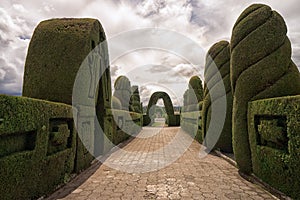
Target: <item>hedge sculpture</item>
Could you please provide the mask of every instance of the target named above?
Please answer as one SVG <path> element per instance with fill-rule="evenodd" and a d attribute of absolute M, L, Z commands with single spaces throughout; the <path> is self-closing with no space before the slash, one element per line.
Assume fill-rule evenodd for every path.
<path fill-rule="evenodd" d="M 129 103 L 130 105 L 129 110 L 133 112 L 142 113 L 142 108 L 140 100 L 139 89 L 138 91 L 138 86 L 132 86 L 131 89 L 131 94 L 132 94 L 130 98 L 130 103 Z"/>
<path fill-rule="evenodd" d="M 74 126 L 72 111 L 72 107 L 68 105 L 29 98 L 0 95 L 0 117 L 1 119 L 0 130 L 0 192 L 2 200 L 17 199 L 36 199 L 57 189 L 57 186 L 69 180 L 71 176 L 84 159 L 76 150 L 78 146 L 76 139 L 76 130 Z M 79 157 L 82 159 L 75 159 Z"/>
<path fill-rule="evenodd" d="M 54 19 L 43 21 L 37 26 L 31 39 L 25 65 L 23 91 L 23 96 L 34 98 L 47 100 L 55 102 L 60 102 L 68 104 L 72 104 L 72 95 L 74 83 L 77 74 L 80 67 L 84 62 L 88 54 L 101 42 L 105 40 L 105 33 L 99 21 L 95 19 Z M 85 82 L 81 83 L 84 87 L 82 88 L 81 95 L 92 101 L 97 93 L 95 90 L 96 82 L 99 78 L 99 74 L 106 70 L 105 76 L 104 83 L 108 91 L 110 90 L 109 73 L 109 67 L 107 64 L 108 58 L 107 49 L 99 49 L 102 58 L 98 55 L 92 55 L 86 62 L 91 65 L 89 70 L 87 70 Z M 104 94 L 100 87 L 98 94 L 109 96 L 111 94 Z"/>
<path fill-rule="evenodd" d="M 188 98 L 187 100 L 188 96 L 188 89 L 184 92 L 183 99 L 183 107 L 186 107 L 188 104 Z"/>
<path fill-rule="evenodd" d="M 232 32 L 231 45 L 231 81 L 233 93 L 233 147 L 236 160 L 241 171 L 248 173 L 252 172 L 251 158 L 251 154 L 249 145 L 247 119 L 247 110 L 248 102 L 255 100 L 273 97 L 277 97 L 291 95 L 295 95 L 300 93 L 300 77 L 298 69 L 291 59 L 291 43 L 286 35 L 287 31 L 286 25 L 283 19 L 276 11 L 272 11 L 270 7 L 262 4 L 254 4 L 247 8 L 240 16 L 235 24 Z"/>
<path fill-rule="evenodd" d="M 226 41 L 220 41 L 212 46 L 209 50 L 206 59 L 205 71 L 204 75 L 206 83 L 204 89 L 204 97 L 202 115 L 202 120 L 203 138 L 205 138 L 208 129 L 210 124 L 211 114 L 211 104 L 212 104 L 210 95 L 215 94 L 214 96 L 218 96 L 217 86 L 218 88 L 222 81 L 225 87 L 226 95 L 227 106 L 226 111 L 226 116 L 224 126 L 218 141 L 215 146 L 215 148 L 218 148 L 223 151 L 228 152 L 232 152 L 232 105 L 232 96 L 230 78 L 230 44 Z M 222 79 L 219 80 L 216 75 L 217 71 L 216 70 L 220 72 Z M 221 96 L 213 100 L 215 101 L 219 101 Z M 211 88 L 209 92 L 207 85 L 210 84 Z"/>
<path fill-rule="evenodd" d="M 201 79 L 197 76 L 193 76 L 192 78 L 191 76 L 188 87 L 190 91 L 194 93 L 192 95 L 191 93 L 188 97 L 188 104 L 190 105 L 197 104 L 201 101 L 203 100 L 203 88 Z"/>
<path fill-rule="evenodd" d="M 99 21 L 95 19 L 75 19 L 65 18 L 63 19 L 54 19 L 43 21 L 37 26 L 31 39 L 25 65 L 23 91 L 23 96 L 28 97 L 70 104 L 74 101 L 73 106 L 79 109 L 76 127 L 81 138 L 85 138 L 87 134 L 92 134 L 96 133 L 90 144 L 84 144 L 94 149 L 88 149 L 96 155 L 101 154 L 103 150 L 103 136 L 99 126 L 95 127 L 94 120 L 95 114 L 92 110 L 96 110 L 97 117 L 102 130 L 107 134 L 111 134 L 111 122 L 110 117 L 107 112 L 111 106 L 111 90 L 110 71 L 108 61 L 108 50 L 105 41 L 106 37 L 103 29 Z M 91 159 L 86 156 L 86 164 L 82 165 L 83 168 L 88 165 Z M 87 155 L 83 147 L 78 153 Z M 93 145 L 95 139 L 97 145 Z M 81 144 L 82 140 L 77 142 Z"/>
<path fill-rule="evenodd" d="M 183 110 L 186 111 L 194 111 L 199 110 L 198 105 L 199 107 L 198 103 L 203 100 L 203 90 L 202 83 L 201 79 L 197 76 L 193 76 L 190 80 L 189 82 L 188 89 L 185 91 L 184 96 L 184 106 Z"/>
<path fill-rule="evenodd" d="M 112 109 L 121 110 L 122 109 L 122 105 L 120 101 L 117 97 L 113 96 L 112 97 Z"/>
<path fill-rule="evenodd" d="M 253 173 L 262 180 L 278 190 L 295 199 L 299 199 L 300 193 L 300 167 L 300 139 L 299 135 L 300 125 L 299 121 L 300 117 L 300 95 L 292 96 L 258 100 L 249 103 L 248 110 L 248 115 L 249 137 L 252 156 Z"/>
<path fill-rule="evenodd" d="M 168 116 L 167 123 L 169 126 L 179 126 L 180 122 L 180 116 L 178 115 L 174 115 L 174 110 L 172 102 L 168 94 L 164 92 L 156 92 L 151 95 L 147 109 L 146 115 L 144 117 L 144 125 L 148 125 L 152 122 L 151 118 L 151 114 L 153 113 L 150 113 L 151 107 L 157 103 L 158 99 L 161 99 L 162 97 L 165 107 L 166 111 Z"/>
<path fill-rule="evenodd" d="M 126 76 L 119 76 L 116 80 L 114 84 L 115 91 L 114 92 L 113 96 L 114 96 L 120 100 L 122 107 L 123 110 L 129 110 L 129 105 L 131 94 L 131 84 L 129 80 Z"/>

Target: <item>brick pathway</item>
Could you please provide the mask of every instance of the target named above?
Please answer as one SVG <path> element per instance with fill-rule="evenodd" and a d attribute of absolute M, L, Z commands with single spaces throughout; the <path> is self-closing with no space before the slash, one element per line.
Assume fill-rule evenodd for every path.
<path fill-rule="evenodd" d="M 142 132 L 134 139 L 120 150 L 115 150 L 102 165 L 97 164 L 76 178 L 70 183 L 50 196 L 48 199 L 84 200 L 87 199 L 93 200 L 122 199 L 214 199 L 277 199 L 276 198 L 258 186 L 247 181 L 240 176 L 237 169 L 222 158 L 210 154 L 203 158 L 199 158 L 199 152 L 201 145 L 194 141 L 179 128 L 166 127 L 162 129 L 156 128 L 144 128 Z M 77 187 L 78 182 L 81 184 Z M 181 158 L 177 159 L 181 154 Z"/>

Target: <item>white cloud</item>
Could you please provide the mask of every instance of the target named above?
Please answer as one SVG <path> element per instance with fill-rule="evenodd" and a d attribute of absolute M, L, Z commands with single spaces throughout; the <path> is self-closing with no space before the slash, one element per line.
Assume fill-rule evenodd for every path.
<path fill-rule="evenodd" d="M 0 93 L 13 94 L 20 94 L 21 92 L 26 53 L 31 35 L 39 22 L 46 19 L 64 17 L 90 17 L 99 19 L 103 26 L 108 38 L 125 31 L 146 27 L 156 27 L 174 30 L 190 38 L 207 50 L 216 42 L 223 39 L 229 40 L 234 22 L 243 10 L 249 5 L 257 1 L 253 0 L 244 0 L 240 1 L 232 0 L 221 1 L 217 0 L 115 0 L 106 1 L 86 0 L 73 0 L 72 2 L 64 0 L 42 1 L 29 0 L 25 2 L 18 0 L 3 1 L 0 10 Z M 183 90 L 176 93 L 179 103 L 185 88 L 173 83 L 186 81 L 186 86 L 190 76 L 197 75 L 203 80 L 203 71 L 204 55 L 192 55 L 199 60 L 200 65 L 195 69 L 185 60 L 168 52 L 146 50 L 137 52 L 132 52 L 112 64 L 111 68 L 112 80 L 121 75 L 129 75 L 132 84 L 145 84 L 152 81 L 169 88 L 169 90 Z M 300 5 L 297 0 L 282 1 L 272 0 L 263 0 L 258 2 L 266 3 L 283 15 L 288 27 L 288 34 L 293 46 L 293 60 L 300 66 L 300 39 L 299 13 Z M 141 88 L 141 96 L 145 96 L 144 101 L 150 98 L 149 93 L 159 88 L 151 87 Z M 190 49 L 188 54 L 192 54 L 196 51 Z"/>

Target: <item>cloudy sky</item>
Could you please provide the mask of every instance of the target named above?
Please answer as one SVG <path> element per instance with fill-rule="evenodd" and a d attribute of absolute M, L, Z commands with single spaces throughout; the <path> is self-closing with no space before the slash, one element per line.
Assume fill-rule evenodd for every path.
<path fill-rule="evenodd" d="M 169 93 L 175 105 L 182 104 L 182 95 L 187 86 L 188 79 L 193 75 L 197 75 L 203 78 L 204 53 L 216 42 L 223 39 L 229 40 L 232 28 L 239 14 L 248 6 L 253 3 L 264 3 L 269 5 L 283 16 L 288 26 L 288 36 L 292 42 L 293 54 L 293 60 L 300 67 L 300 3 L 296 0 L 289 0 L 285 1 L 273 0 L 258 1 L 246 0 L 167 0 L 75 0 L 71 1 L 63 0 L 42 1 L 34 0 L 0 0 L 0 94 L 21 95 L 24 66 L 28 45 L 34 29 L 40 21 L 51 18 L 70 17 L 86 17 L 97 18 L 102 24 L 109 39 L 114 38 L 125 32 L 143 28 L 156 28 L 173 31 L 191 40 L 203 49 L 203 54 L 199 54 L 199 63 L 193 64 L 182 55 L 162 49 L 138 49 L 127 53 L 111 61 L 112 80 L 121 75 L 127 75 L 133 84 L 140 85 L 140 92 L 145 106 L 153 91 L 162 90 Z M 184 54 L 193 52 L 191 50 L 183 53 Z"/>

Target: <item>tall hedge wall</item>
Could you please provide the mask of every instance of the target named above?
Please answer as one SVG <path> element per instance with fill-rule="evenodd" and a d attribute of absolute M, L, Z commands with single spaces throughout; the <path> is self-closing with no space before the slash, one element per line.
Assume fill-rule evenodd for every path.
<path fill-rule="evenodd" d="M 76 133 L 73 120 L 72 107 L 64 104 L 55 103 L 27 98 L 0 95 L 0 118 L 1 120 L 0 129 L 0 189 L 1 199 L 35 199 L 54 190 L 60 184 L 68 180 L 74 169 L 74 163 L 76 151 Z"/>
<path fill-rule="evenodd" d="M 209 50 L 206 57 L 206 61 L 204 77 L 205 79 L 204 93 L 204 97 L 202 113 L 202 120 L 203 138 L 205 138 L 207 132 L 210 124 L 211 118 L 212 103 L 211 99 L 211 95 L 218 97 L 214 99 L 214 102 L 220 101 L 221 95 L 226 95 L 226 116 L 222 131 L 218 140 L 215 147 L 225 152 L 232 152 L 232 101 L 233 103 L 232 96 L 230 77 L 230 44 L 226 41 L 220 41 L 212 46 Z M 222 84 L 224 84 L 226 94 L 218 94 L 218 88 Z M 222 79 L 219 79 L 219 76 L 217 76 L 218 69 Z M 207 85 L 209 85 L 211 89 L 208 89 Z"/>
<path fill-rule="evenodd" d="M 119 110 L 113 109 L 112 111 L 114 122 L 114 128 L 116 132 L 115 133 L 110 140 L 115 144 L 122 142 L 130 137 L 135 135 L 141 131 L 143 124 L 143 115 L 140 113 L 130 112 L 123 110 Z"/>
<path fill-rule="evenodd" d="M 183 111 L 181 112 L 180 125 L 182 129 L 188 133 L 193 137 L 200 143 L 204 142 L 203 141 L 202 134 L 202 111 L 202 102 L 200 102 L 198 106 L 199 110 L 197 111 L 186 111 L 186 110 L 183 106 Z"/>
<path fill-rule="evenodd" d="M 300 195 L 300 166 L 300 132 L 299 134 L 300 126 L 300 95 L 295 96 L 267 99 L 254 101 L 249 103 L 248 110 L 248 121 L 249 139 L 251 148 L 253 171 L 257 176 L 270 185 L 295 199 L 298 199 Z"/>
<path fill-rule="evenodd" d="M 270 7 L 262 4 L 254 4 L 247 8 L 240 16 L 235 24 L 232 32 L 231 45 L 231 81 L 233 93 L 233 147 L 236 160 L 239 168 L 248 174 L 252 171 L 251 160 L 251 155 L 248 137 L 247 114 L 248 102 L 255 100 L 283 96 L 300 94 L 300 77 L 298 69 L 291 59 L 291 43 L 286 35 L 287 31 L 286 25 L 282 17 L 276 11 L 272 11 Z"/>

